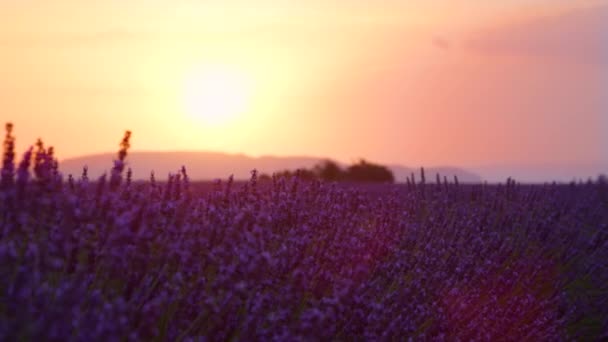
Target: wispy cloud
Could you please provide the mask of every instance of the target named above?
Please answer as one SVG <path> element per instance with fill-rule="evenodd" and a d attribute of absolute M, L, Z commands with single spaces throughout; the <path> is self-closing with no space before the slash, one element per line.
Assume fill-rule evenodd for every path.
<path fill-rule="evenodd" d="M 158 38 L 158 34 L 154 34 L 142 31 L 135 31 L 119 28 L 115 28 L 101 31 L 74 33 L 33 34 L 29 35 L 19 34 L 20 35 L 0 36 L 0 47 L 62 47 L 100 45 L 134 43 L 152 40 Z"/>
<path fill-rule="evenodd" d="M 442 36 L 434 36 L 432 40 L 433 45 L 438 48 L 444 50 L 449 50 L 452 46 L 452 45 L 451 41 L 446 38 Z"/>
<path fill-rule="evenodd" d="M 464 45 L 469 48 L 485 54 L 496 55 L 520 55 L 554 59 L 555 58 L 564 59 L 584 63 L 608 63 L 608 5 L 589 8 L 574 10 L 555 16 L 540 17 L 508 26 L 488 30 L 475 33 Z"/>

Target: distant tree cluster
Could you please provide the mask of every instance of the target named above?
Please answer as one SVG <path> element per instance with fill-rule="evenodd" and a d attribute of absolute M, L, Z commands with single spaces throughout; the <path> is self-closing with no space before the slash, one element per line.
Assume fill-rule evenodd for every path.
<path fill-rule="evenodd" d="M 363 159 L 358 162 L 353 164 L 344 169 L 340 167 L 337 163 L 331 160 L 326 160 L 316 165 L 311 169 L 300 169 L 296 171 L 285 170 L 274 174 L 277 176 L 284 177 L 293 176 L 297 174 L 300 179 L 309 180 L 320 180 L 334 182 L 361 182 L 384 183 L 393 183 L 395 179 L 391 170 L 387 167 L 369 162 Z M 269 175 L 262 175 L 260 179 L 270 179 Z"/>

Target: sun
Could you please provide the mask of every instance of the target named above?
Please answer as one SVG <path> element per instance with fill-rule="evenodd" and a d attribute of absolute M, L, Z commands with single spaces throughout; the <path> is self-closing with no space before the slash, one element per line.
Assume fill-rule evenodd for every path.
<path fill-rule="evenodd" d="M 227 123 L 236 119 L 241 115 L 246 112 L 250 105 L 252 89 L 250 80 L 245 73 L 225 67 L 214 66 L 200 69 L 189 74 L 185 81 L 184 88 L 184 103 L 187 114 L 207 124 L 217 125 Z"/>

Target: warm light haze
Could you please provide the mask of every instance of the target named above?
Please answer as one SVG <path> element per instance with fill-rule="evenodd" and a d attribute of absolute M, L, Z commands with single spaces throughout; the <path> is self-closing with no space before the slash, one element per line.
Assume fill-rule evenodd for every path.
<path fill-rule="evenodd" d="M 19 154 L 41 137 L 64 158 L 116 150 L 124 129 L 133 130 L 133 151 L 213 151 L 259 155 L 330 157 L 346 163 L 360 157 L 386 164 L 465 167 L 492 181 L 509 176 L 538 181 L 540 171 L 561 169 L 561 180 L 594 177 L 608 168 L 608 1 L 527 0 L 471 1 L 414 0 L 406 1 L 336 0 L 288 1 L 113 0 L 101 1 L 66 0 L 1 0 L 0 5 L 0 120 L 14 122 Z"/>

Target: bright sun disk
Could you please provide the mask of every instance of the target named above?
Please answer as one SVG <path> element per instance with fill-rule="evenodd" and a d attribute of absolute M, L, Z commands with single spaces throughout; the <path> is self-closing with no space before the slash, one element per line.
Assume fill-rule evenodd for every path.
<path fill-rule="evenodd" d="M 233 70 L 217 67 L 215 68 L 209 68 L 192 73 L 186 80 L 185 85 L 184 96 L 185 108 L 188 114 L 209 124 L 222 124 L 233 120 L 244 113 L 248 108 L 251 94 L 251 86 L 249 81 L 245 74 Z"/>

